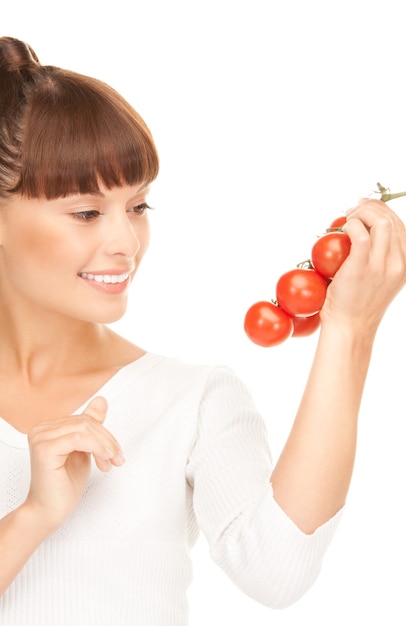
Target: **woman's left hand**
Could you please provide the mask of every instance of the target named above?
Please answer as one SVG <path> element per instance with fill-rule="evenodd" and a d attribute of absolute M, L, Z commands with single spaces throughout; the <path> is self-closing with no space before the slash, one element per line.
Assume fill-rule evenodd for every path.
<path fill-rule="evenodd" d="M 383 201 L 371 199 L 361 199 L 358 205 L 347 212 L 347 221 L 344 228 L 351 240 L 351 252 L 329 285 L 325 302 L 321 313 L 322 323 L 334 322 L 355 325 L 357 318 L 364 329 L 376 330 L 387 308 L 396 295 L 406 283 L 406 228 L 399 216 Z"/>

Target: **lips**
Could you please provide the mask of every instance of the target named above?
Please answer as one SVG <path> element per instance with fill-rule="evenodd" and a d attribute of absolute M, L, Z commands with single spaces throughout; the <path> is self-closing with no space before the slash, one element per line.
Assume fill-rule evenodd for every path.
<path fill-rule="evenodd" d="M 130 283 L 130 276 L 132 271 L 114 270 L 106 270 L 108 271 L 92 272 L 80 272 L 78 275 L 84 282 L 88 286 L 104 294 L 117 295 L 125 293 Z"/>

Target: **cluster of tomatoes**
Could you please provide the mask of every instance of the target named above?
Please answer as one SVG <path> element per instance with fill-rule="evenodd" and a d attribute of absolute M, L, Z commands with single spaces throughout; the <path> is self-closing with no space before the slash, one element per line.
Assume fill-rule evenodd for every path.
<path fill-rule="evenodd" d="M 282 275 L 277 282 L 276 289 L 276 299 L 272 301 L 261 301 L 254 304 L 250 307 L 245 316 L 244 325 L 245 332 L 251 341 L 263 347 L 276 346 L 291 337 L 300 337 L 307 336 L 315 332 L 320 324 L 319 312 L 324 302 L 328 285 L 349 253 L 351 245 L 349 236 L 341 229 L 347 219 L 343 216 L 334 220 L 324 234 L 317 239 L 311 251 L 311 258 Z"/>

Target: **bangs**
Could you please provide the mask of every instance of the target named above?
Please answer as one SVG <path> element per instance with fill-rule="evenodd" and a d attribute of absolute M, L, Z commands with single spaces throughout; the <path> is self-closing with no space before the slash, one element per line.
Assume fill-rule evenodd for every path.
<path fill-rule="evenodd" d="M 52 199 L 72 194 L 93 193 L 99 191 L 100 184 L 108 188 L 152 182 L 157 176 L 159 168 L 159 159 L 150 131 L 141 117 L 115 90 L 98 80 L 50 67 L 43 67 L 46 79 L 38 82 L 31 95 L 30 105 L 24 118 L 21 152 L 22 157 L 19 181 L 12 191 L 29 198 L 41 198 Z"/>

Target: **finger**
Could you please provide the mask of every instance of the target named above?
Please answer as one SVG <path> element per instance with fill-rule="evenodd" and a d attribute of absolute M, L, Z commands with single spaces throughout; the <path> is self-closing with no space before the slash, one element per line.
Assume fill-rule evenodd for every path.
<path fill-rule="evenodd" d="M 395 213 L 384 203 L 374 200 L 359 206 L 351 211 L 347 218 L 346 225 L 342 228 L 346 229 L 347 224 L 351 224 L 354 219 L 360 220 L 365 226 L 373 239 L 377 236 L 378 238 L 383 236 L 385 240 L 395 236 L 399 236 L 404 229 L 404 225 L 396 213 Z"/>
<path fill-rule="evenodd" d="M 385 216 L 392 220 L 393 223 L 396 223 L 398 228 L 404 228 L 405 224 L 397 213 L 386 203 L 378 199 L 362 198 L 358 201 L 358 205 L 350 209 L 346 213 L 347 220 L 353 217 L 359 218 L 362 220 L 373 220 L 375 216 Z"/>
<path fill-rule="evenodd" d="M 367 198 L 360 198 L 355 206 L 348 209 L 345 213 L 347 219 L 353 215 L 362 205 L 369 201 L 369 199 Z"/>
<path fill-rule="evenodd" d="M 65 463 L 68 457 L 73 453 L 84 453 L 88 455 L 92 455 L 99 460 L 104 461 L 111 461 L 114 455 L 110 445 L 104 441 L 82 433 L 68 433 L 52 439 L 44 439 L 35 443 L 35 453 L 31 460 L 35 462 L 35 466 L 39 468 L 43 467 L 49 470 L 56 470 L 62 467 Z"/>
<path fill-rule="evenodd" d="M 51 456 L 65 456 L 75 451 L 88 453 L 103 459 L 110 459 L 114 465 L 121 465 L 125 462 L 121 447 L 112 434 L 96 419 L 84 414 L 77 416 L 71 416 L 56 423 L 51 422 L 34 427 L 29 433 L 30 448 L 43 451 L 39 453 L 45 457 L 46 452 Z"/>
<path fill-rule="evenodd" d="M 90 401 L 82 413 L 82 415 L 88 415 L 92 417 L 102 423 L 105 419 L 108 407 L 107 402 L 105 398 L 101 396 L 97 396 Z"/>
<path fill-rule="evenodd" d="M 353 215 L 351 219 L 347 220 L 344 230 L 349 236 L 352 242 L 350 256 L 358 265 L 352 267 L 352 271 L 368 271 L 369 277 L 377 285 L 385 283 L 390 276 L 393 280 L 397 277 L 399 284 L 403 284 L 405 272 L 406 254 L 406 234 L 403 224 L 396 214 L 390 210 L 380 211 L 368 204 L 358 213 Z"/>
<path fill-rule="evenodd" d="M 88 415 L 100 422 L 104 422 L 108 408 L 108 404 L 105 398 L 101 396 L 97 396 L 91 400 L 81 415 Z M 107 464 L 107 469 L 103 469 L 106 465 L 104 457 L 100 466 L 97 455 L 93 454 L 97 465 L 102 471 L 107 471 L 111 468 L 111 464 L 118 466 L 125 464 L 125 458 L 121 446 L 113 436 L 109 433 L 113 443 L 111 447 L 112 454 L 109 458 L 109 463 Z"/>
<path fill-rule="evenodd" d="M 360 215 L 364 215 L 367 210 L 369 214 L 376 212 L 390 212 L 390 208 L 383 202 L 377 199 L 360 198 L 357 205 L 353 207 L 346 211 L 346 216 L 347 220 L 354 217 L 359 217 Z"/>
<path fill-rule="evenodd" d="M 351 247 L 350 256 L 352 260 L 356 260 L 364 265 L 367 263 L 370 251 L 371 240 L 368 230 L 363 223 L 363 222 L 357 219 L 352 219 L 347 221 L 343 228 L 343 229 L 349 237 L 351 241 Z"/>
<path fill-rule="evenodd" d="M 84 454 L 88 459 L 90 455 L 82 452 L 75 451 L 66 456 L 65 464 L 68 468 L 74 466 L 82 468 L 84 461 Z M 110 459 L 103 458 L 99 456 L 94 456 L 95 463 L 99 470 L 105 473 L 109 472 L 113 466 Z"/>
<path fill-rule="evenodd" d="M 86 419 L 89 417 L 95 420 L 100 424 L 104 422 L 106 415 L 108 406 L 105 398 L 101 396 L 97 396 L 91 400 L 81 414 L 76 414 L 64 417 L 57 418 L 39 423 L 32 428 L 32 433 L 38 433 L 42 432 L 47 433 L 52 437 L 52 431 L 57 431 L 61 427 L 71 428 L 71 425 L 75 423 L 79 418 L 83 417 Z"/>
<path fill-rule="evenodd" d="M 99 439 L 92 436 L 81 433 L 70 433 L 51 440 L 45 440 L 40 450 L 41 456 L 44 460 L 48 457 L 56 459 L 54 469 L 63 466 L 67 459 L 73 453 L 85 453 L 93 456 L 97 467 L 102 471 L 109 471 L 112 465 L 121 466 L 126 462 L 120 446 L 112 437 L 111 440 Z"/>
<path fill-rule="evenodd" d="M 398 253 L 398 243 L 399 239 L 396 226 L 387 215 L 381 215 L 377 216 L 374 214 L 374 219 L 369 219 L 370 216 L 364 215 L 363 220 L 352 218 L 346 224 L 345 231 L 351 239 L 351 252 L 354 260 L 356 254 L 359 260 L 369 261 L 370 270 L 384 270 L 391 258 Z"/>

